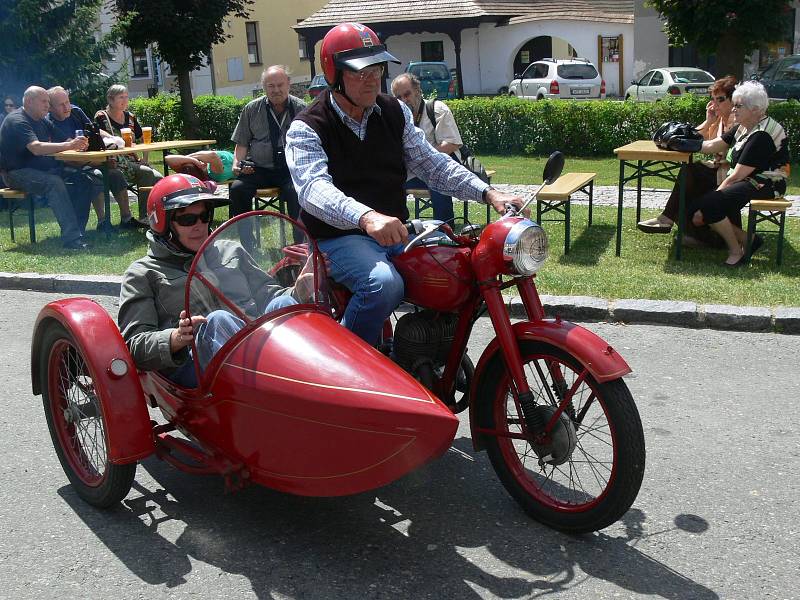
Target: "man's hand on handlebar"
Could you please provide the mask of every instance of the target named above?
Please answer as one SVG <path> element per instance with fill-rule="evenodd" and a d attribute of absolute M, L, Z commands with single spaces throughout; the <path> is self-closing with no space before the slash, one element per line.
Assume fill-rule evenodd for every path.
<path fill-rule="evenodd" d="M 491 189 L 487 192 L 486 197 L 487 203 L 491 204 L 496 212 L 500 214 L 505 214 L 507 210 L 507 205 L 512 205 L 519 209 L 523 205 L 525 201 L 522 197 L 515 195 L 502 192 L 496 189 Z M 523 215 L 526 217 L 530 217 L 530 212 L 528 208 L 523 211 Z"/>
<path fill-rule="evenodd" d="M 363 214 L 359 220 L 359 227 L 370 236 L 383 246 L 389 246 L 406 242 L 408 238 L 408 232 L 403 222 L 396 218 L 372 210 Z"/>

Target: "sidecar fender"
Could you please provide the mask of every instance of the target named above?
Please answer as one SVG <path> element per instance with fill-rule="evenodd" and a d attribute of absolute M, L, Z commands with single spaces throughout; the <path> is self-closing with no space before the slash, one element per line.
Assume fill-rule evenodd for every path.
<path fill-rule="evenodd" d="M 137 461 L 153 453 L 155 449 L 151 424 L 143 392 L 136 367 L 116 324 L 101 306 L 88 298 L 70 298 L 50 303 L 41 310 L 34 327 L 31 352 L 31 373 L 33 394 L 38 395 L 42 393 L 40 366 L 40 353 L 50 350 L 41 346 L 44 332 L 56 322 L 62 325 L 73 338 L 92 373 L 96 391 L 100 401 L 105 422 L 109 460 L 116 464 L 125 464 Z M 112 374 L 110 366 L 113 359 L 122 359 L 127 366 L 127 372 L 120 376 Z"/>
<path fill-rule="evenodd" d="M 525 340 L 545 342 L 560 349 L 573 356 L 600 383 L 616 379 L 630 373 L 631 369 L 621 355 L 604 340 L 589 330 L 568 321 L 548 319 L 534 322 L 528 321 L 519 322 L 512 325 L 516 339 L 521 341 Z M 483 449 L 481 436 L 474 433 L 478 385 L 492 360 L 503 360 L 499 340 L 495 337 L 485 349 L 477 365 L 470 392 L 470 424 L 473 432 L 472 439 L 477 450 Z"/>

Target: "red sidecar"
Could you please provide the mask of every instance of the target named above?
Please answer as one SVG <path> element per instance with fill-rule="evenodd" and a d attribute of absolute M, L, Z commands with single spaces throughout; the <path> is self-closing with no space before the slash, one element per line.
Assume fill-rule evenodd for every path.
<path fill-rule="evenodd" d="M 232 490 L 251 482 L 293 494 L 319 496 L 352 494 L 387 484 L 443 453 L 454 438 L 458 422 L 452 412 L 403 369 L 336 323 L 332 317 L 324 286 L 324 269 L 318 251 L 312 253 L 314 292 L 311 301 L 255 316 L 215 278 L 212 255 L 223 244 L 236 244 L 244 227 L 254 233 L 258 248 L 246 254 L 266 273 L 283 257 L 281 250 L 289 223 L 275 213 L 257 212 L 229 221 L 213 232 L 192 263 L 186 286 L 186 305 L 189 312 L 203 306 L 223 308 L 244 320 L 244 326 L 217 352 L 203 371 L 196 365 L 199 387 L 183 388 L 156 371 L 139 372 L 114 320 L 97 304 L 83 297 L 52 302 L 43 308 L 36 322 L 32 347 L 32 385 L 35 394 L 42 394 L 49 428 L 62 466 L 79 495 L 96 506 L 107 507 L 124 498 L 132 485 L 136 462 L 153 454 L 190 473 L 220 473 Z"/>

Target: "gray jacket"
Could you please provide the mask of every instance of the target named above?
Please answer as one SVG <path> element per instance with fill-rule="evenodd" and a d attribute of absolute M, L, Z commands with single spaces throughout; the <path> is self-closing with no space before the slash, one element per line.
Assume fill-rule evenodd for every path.
<path fill-rule="evenodd" d="M 269 168 L 274 168 L 273 155 L 273 150 L 270 138 L 269 122 L 271 118 L 267 98 L 263 96 L 249 102 L 243 110 L 231 138 L 234 143 L 248 148 L 248 156 L 258 167 Z M 295 116 L 304 110 L 306 106 L 304 101 L 289 94 L 287 107 L 281 130 L 283 141 L 291 122 L 290 114 Z"/>
<path fill-rule="evenodd" d="M 118 324 L 137 367 L 143 370 L 165 370 L 166 374 L 189 359 L 188 349 L 184 348 L 174 354 L 170 351 L 170 333 L 178 324 L 180 312 L 184 309 L 184 290 L 190 266 L 195 255 L 178 253 L 153 236 L 149 230 L 147 236 L 150 244 L 148 255 L 132 263 L 124 275 L 121 287 Z M 292 294 L 294 288 L 283 288 L 270 276 L 261 270 L 240 244 L 227 240 L 219 240 L 204 251 L 200 268 L 203 275 L 251 318 L 262 315 L 267 303 L 276 296 Z M 229 310 L 200 280 L 193 280 L 190 308 L 191 315 L 206 315 L 215 309 Z"/>

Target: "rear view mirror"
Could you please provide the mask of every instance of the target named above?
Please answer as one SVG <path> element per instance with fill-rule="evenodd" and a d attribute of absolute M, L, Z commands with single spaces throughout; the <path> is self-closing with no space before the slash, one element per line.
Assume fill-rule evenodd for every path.
<path fill-rule="evenodd" d="M 562 173 L 565 161 L 565 157 L 563 153 L 559 151 L 555 151 L 550 156 L 544 168 L 543 175 L 543 180 L 548 186 L 558 179 Z"/>

